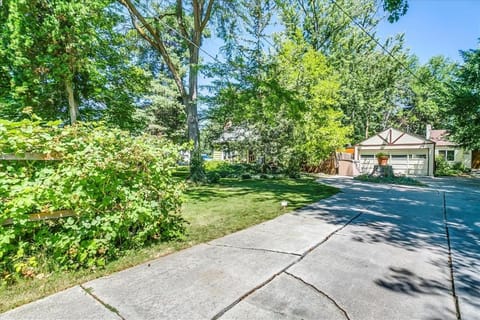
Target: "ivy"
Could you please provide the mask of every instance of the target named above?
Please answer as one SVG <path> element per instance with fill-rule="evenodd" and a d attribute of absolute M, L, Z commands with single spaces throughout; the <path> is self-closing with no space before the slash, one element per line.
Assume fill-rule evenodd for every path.
<path fill-rule="evenodd" d="M 179 149 L 170 142 L 150 135 L 131 136 L 128 132 L 105 127 L 102 123 L 80 123 L 60 129 L 57 122 L 44 123 L 41 119 L 33 117 L 19 122 L 0 121 L 0 153 L 21 156 L 30 153 L 42 153 L 53 161 L 24 160 L 0 161 L 0 279 L 4 284 L 13 281 L 18 277 L 32 277 L 42 270 L 89 268 L 100 267 L 119 256 L 123 250 L 141 247 L 149 243 L 182 237 L 185 231 L 184 221 L 179 214 L 183 184 L 172 177 L 172 170 L 176 165 Z M 41 212 L 54 212 L 59 210 L 74 211 L 74 216 L 48 220 L 32 221 L 29 215 Z"/>

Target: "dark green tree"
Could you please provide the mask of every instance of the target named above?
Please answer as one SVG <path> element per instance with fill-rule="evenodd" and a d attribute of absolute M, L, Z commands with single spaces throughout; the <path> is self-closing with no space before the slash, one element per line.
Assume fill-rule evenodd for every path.
<path fill-rule="evenodd" d="M 21 108 L 31 107 L 35 113 L 46 119 L 69 119 L 73 124 L 79 116 L 84 120 L 103 118 L 110 122 L 126 128 L 133 126 L 132 115 L 135 110 L 134 101 L 146 85 L 146 77 L 142 70 L 131 64 L 129 53 L 125 48 L 122 35 L 115 30 L 119 22 L 119 16 L 115 14 L 110 0 L 96 1 L 88 1 L 6 0 L 0 8 L 0 67 L 2 71 L 0 82 L 0 112 L 3 117 L 14 119 L 21 117 Z"/>
<path fill-rule="evenodd" d="M 464 62 L 460 67 L 456 79 L 451 87 L 451 94 L 452 98 L 449 113 L 450 129 L 454 139 L 466 147 L 473 149 L 480 149 L 480 49 L 473 49 L 461 52 Z"/>

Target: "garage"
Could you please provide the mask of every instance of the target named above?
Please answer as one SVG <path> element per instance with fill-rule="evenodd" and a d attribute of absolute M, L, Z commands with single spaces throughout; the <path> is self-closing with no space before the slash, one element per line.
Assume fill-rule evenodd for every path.
<path fill-rule="evenodd" d="M 388 154 L 389 159 L 388 164 L 392 166 L 395 174 L 399 175 L 414 176 L 432 176 L 434 168 L 434 142 L 418 135 L 404 132 L 393 128 L 390 128 L 382 132 L 371 137 L 355 146 L 355 159 L 360 173 L 364 174 L 368 174 L 372 172 L 374 167 L 377 163 L 376 154 L 381 152 Z"/>

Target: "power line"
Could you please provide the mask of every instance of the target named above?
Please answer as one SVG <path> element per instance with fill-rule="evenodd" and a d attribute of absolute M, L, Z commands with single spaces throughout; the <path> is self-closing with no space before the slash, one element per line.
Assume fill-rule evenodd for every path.
<path fill-rule="evenodd" d="M 190 39 L 186 37 L 163 21 L 159 19 L 155 19 L 157 21 L 170 30 L 175 33 L 180 37 L 182 38 L 191 44 L 204 53 L 215 61 L 219 63 L 221 63 L 218 59 L 211 54 L 200 46 L 195 43 Z M 146 13 L 155 16 L 153 13 L 148 10 L 145 6 L 141 5 L 139 5 Z"/>
<path fill-rule="evenodd" d="M 420 78 L 407 66 L 401 61 L 372 35 L 360 24 L 335 0 L 331 0 L 331 3 L 335 6 L 346 16 L 372 40 L 386 53 L 394 60 L 405 70 L 409 73 L 416 79 L 420 82 L 428 87 L 430 87 L 436 91 L 443 95 L 448 95 L 442 90 L 437 87 L 425 82 Z M 447 85 L 453 89 L 448 82 Z"/>

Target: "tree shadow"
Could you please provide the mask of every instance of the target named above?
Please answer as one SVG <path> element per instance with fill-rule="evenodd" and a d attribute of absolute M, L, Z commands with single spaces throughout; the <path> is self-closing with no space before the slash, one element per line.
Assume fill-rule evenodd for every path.
<path fill-rule="evenodd" d="M 460 308 L 480 315 L 480 179 L 451 179 L 421 179 L 430 186 L 424 188 L 389 185 L 374 185 L 346 179 L 326 179 L 331 185 L 340 188 L 343 192 L 299 211 L 295 214 L 311 216 L 332 224 L 343 224 L 356 215 L 362 213 L 342 233 L 357 242 L 371 244 L 384 244 L 412 252 L 426 250 L 437 258 L 428 262 L 444 274 L 448 275 L 448 239 L 446 234 L 444 216 L 444 193 L 446 205 L 446 213 L 450 236 L 456 292 L 460 302 Z M 374 280 L 375 285 L 399 293 L 413 296 L 426 295 L 442 295 L 451 294 L 451 286 L 447 276 L 444 281 L 422 274 L 422 277 L 399 265 L 391 265 L 386 276 Z"/>
<path fill-rule="evenodd" d="M 419 276 L 408 269 L 391 266 L 389 269 L 389 274 L 382 279 L 377 279 L 373 282 L 379 286 L 388 290 L 401 293 L 415 296 L 427 294 L 428 295 L 442 295 L 446 293 L 448 294 L 450 290 L 443 282 L 438 281 Z"/>

